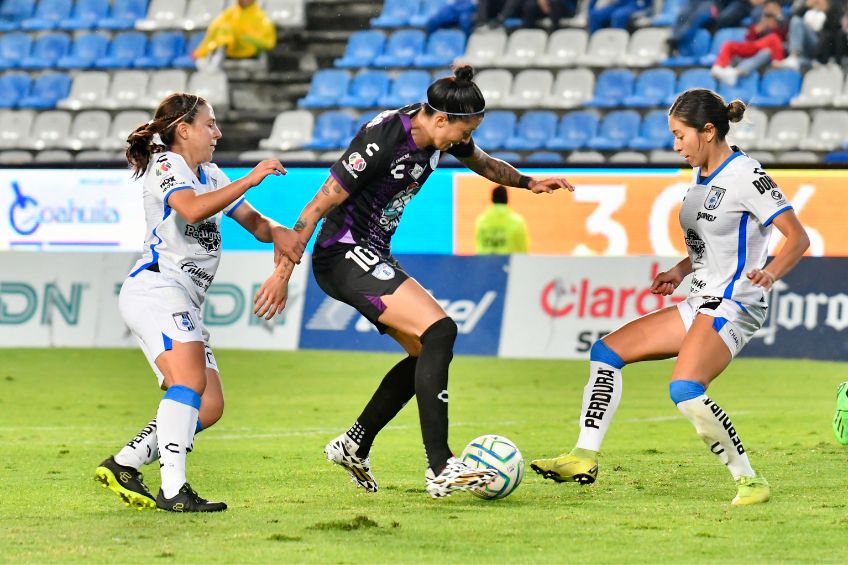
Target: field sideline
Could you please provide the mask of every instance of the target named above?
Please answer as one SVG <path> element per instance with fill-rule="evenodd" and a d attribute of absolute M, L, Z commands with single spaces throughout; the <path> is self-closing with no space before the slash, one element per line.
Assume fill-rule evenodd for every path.
<path fill-rule="evenodd" d="M 668 398 L 667 378 L 672 362 L 651 362 L 626 368 L 623 401 L 605 444 L 598 483 L 589 487 L 545 481 L 528 469 L 524 483 L 506 500 L 488 502 L 463 493 L 433 501 L 424 492 L 424 458 L 414 402 L 378 438 L 371 458 L 381 491 L 371 495 L 355 488 L 344 473 L 323 459 L 323 444 L 348 427 L 397 355 L 312 351 L 290 352 L 216 351 L 225 384 L 227 407 L 222 422 L 199 436 L 189 460 L 189 480 L 202 496 L 225 500 L 231 509 L 219 515 L 181 515 L 131 510 L 92 480 L 95 466 L 116 451 L 153 416 L 161 394 L 140 352 L 133 350 L 57 349 L 0 350 L 0 562 L 191 563 L 843 563 L 846 526 L 846 450 L 834 440 L 830 427 L 836 384 L 848 378 L 848 363 L 737 359 L 709 392 L 730 413 L 756 468 L 771 481 L 773 498 L 770 503 L 741 509 L 728 506 L 736 490 L 726 470 L 715 460 Z M 451 445 L 457 454 L 471 438 L 496 432 L 515 441 L 527 459 L 554 455 L 572 446 L 588 363 L 456 357 L 451 374 Z M 158 467 L 145 467 L 147 485 L 158 492 Z"/>

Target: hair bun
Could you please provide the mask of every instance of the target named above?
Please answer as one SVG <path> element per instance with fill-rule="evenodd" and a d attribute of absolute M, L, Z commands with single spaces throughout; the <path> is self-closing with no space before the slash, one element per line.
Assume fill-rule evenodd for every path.
<path fill-rule="evenodd" d="M 454 75 L 455 79 L 459 82 L 471 82 L 474 76 L 474 69 L 469 65 L 463 65 L 457 66 L 454 70 Z"/>
<path fill-rule="evenodd" d="M 742 120 L 746 107 L 745 103 L 743 101 L 736 99 L 731 102 L 727 105 L 727 109 L 728 121 L 732 123 L 738 122 Z"/>

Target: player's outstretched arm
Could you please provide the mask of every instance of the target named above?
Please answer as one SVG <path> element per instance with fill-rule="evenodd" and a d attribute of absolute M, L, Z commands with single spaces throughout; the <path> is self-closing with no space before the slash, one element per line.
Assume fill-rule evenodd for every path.
<path fill-rule="evenodd" d="M 458 159 L 469 169 L 493 182 L 501 185 L 528 189 L 535 193 L 545 192 L 549 193 L 561 188 L 573 191 L 575 187 L 564 177 L 553 177 L 541 179 L 537 179 L 524 175 L 507 162 L 492 157 L 475 145 L 474 151 L 471 156 Z"/>
<path fill-rule="evenodd" d="M 773 222 L 780 232 L 785 236 L 786 240 L 782 247 L 773 260 L 764 269 L 753 269 L 747 273 L 747 277 L 754 284 L 769 290 L 776 281 L 786 275 L 796 265 L 810 245 L 809 237 L 793 210 L 789 209 L 777 216 Z"/>
<path fill-rule="evenodd" d="M 280 257 L 284 255 L 294 262 L 299 262 L 305 248 L 305 242 L 301 241 L 297 233 L 260 213 L 247 202 L 242 202 L 231 215 L 244 229 L 250 233 L 259 241 L 267 243 L 274 242 L 274 265 L 278 264 Z"/>
<path fill-rule="evenodd" d="M 278 160 L 271 159 L 260 162 L 245 177 L 241 178 L 218 190 L 199 195 L 192 190 L 179 190 L 172 193 L 168 200 L 167 204 L 189 223 L 193 224 L 209 217 L 221 211 L 246 193 L 249 189 L 258 185 L 270 174 L 281 175 L 287 172 Z"/>
<path fill-rule="evenodd" d="M 659 273 L 655 278 L 650 288 L 651 292 L 655 294 L 666 295 L 672 294 L 677 287 L 681 284 L 684 278 L 694 271 L 690 259 L 688 256 L 667 271 Z"/>

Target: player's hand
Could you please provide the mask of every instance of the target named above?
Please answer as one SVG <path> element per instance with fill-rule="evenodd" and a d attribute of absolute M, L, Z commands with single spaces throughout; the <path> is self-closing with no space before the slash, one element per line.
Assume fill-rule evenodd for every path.
<path fill-rule="evenodd" d="M 273 273 L 262 285 L 254 296 L 254 314 L 267 320 L 271 320 L 275 315 L 283 311 L 287 301 L 288 293 L 288 284 L 286 280 L 281 277 L 276 273 Z"/>
<path fill-rule="evenodd" d="M 255 166 L 247 176 L 249 183 L 254 187 L 258 185 L 268 176 L 272 174 L 276 176 L 283 175 L 287 173 L 286 169 L 282 165 L 279 160 L 273 159 L 267 159 L 269 160 L 264 160 Z"/>
<path fill-rule="evenodd" d="M 566 189 L 573 192 L 575 187 L 564 177 L 550 177 L 552 178 L 538 179 L 532 179 L 529 184 L 528 189 L 537 194 L 543 192 L 550 193 L 558 189 Z"/>
<path fill-rule="evenodd" d="M 274 246 L 274 264 L 277 265 L 282 257 L 284 256 L 294 263 L 299 264 L 305 249 L 305 242 L 300 240 L 299 233 L 283 226 L 277 226 L 271 230 L 271 235 Z"/>
<path fill-rule="evenodd" d="M 771 273 L 764 269 L 751 269 L 746 275 L 749 280 L 756 286 L 760 286 L 766 290 L 770 290 L 774 284 L 776 279 Z"/>
<path fill-rule="evenodd" d="M 650 288 L 652 293 L 662 295 L 671 295 L 681 283 L 684 277 L 682 277 L 672 269 L 668 271 L 659 273 L 655 278 Z"/>

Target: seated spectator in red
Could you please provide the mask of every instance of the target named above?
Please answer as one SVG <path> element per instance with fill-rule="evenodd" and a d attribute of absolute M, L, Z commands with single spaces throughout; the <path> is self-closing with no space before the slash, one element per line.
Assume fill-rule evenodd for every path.
<path fill-rule="evenodd" d="M 720 81 L 734 87 L 740 76 L 744 77 L 771 63 L 776 63 L 784 59 L 785 54 L 783 44 L 787 32 L 782 15 L 782 8 L 780 3 L 775 0 L 769 0 L 764 6 L 762 15 L 759 21 L 751 25 L 748 29 L 745 40 L 741 41 L 729 41 L 722 45 L 715 63 L 711 70 L 711 74 Z"/>

